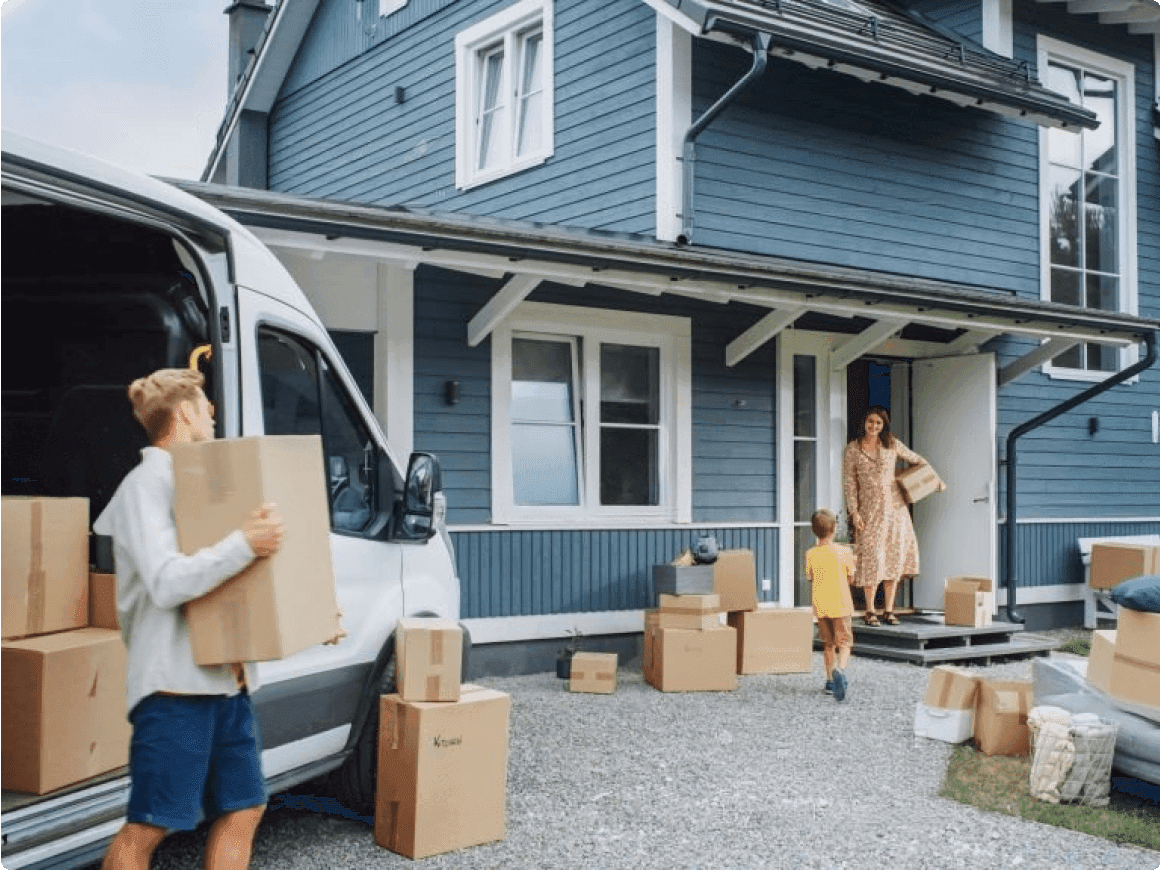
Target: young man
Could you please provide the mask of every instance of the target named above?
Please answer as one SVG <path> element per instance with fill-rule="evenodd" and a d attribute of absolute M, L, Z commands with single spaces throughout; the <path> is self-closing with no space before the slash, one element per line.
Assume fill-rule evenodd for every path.
<path fill-rule="evenodd" d="M 855 571 L 854 555 L 849 548 L 834 542 L 836 517 L 830 510 L 820 509 L 811 516 L 811 528 L 817 540 L 817 545 L 806 553 L 806 570 L 811 582 L 813 608 L 817 621 L 819 635 L 824 647 L 824 662 L 826 678 L 825 691 L 832 693 L 837 702 L 845 699 L 847 685 L 845 673 L 853 642 L 852 623 L 853 606 L 849 586 L 849 579 Z"/>
<path fill-rule="evenodd" d="M 147 870 L 152 854 L 169 829 L 193 830 L 203 815 L 215 818 L 209 833 L 205 863 L 207 870 L 244 870 L 249 864 L 253 837 L 268 799 L 261 771 L 259 735 L 248 690 L 256 688 L 252 673 L 242 664 L 203 667 L 194 663 L 182 604 L 202 596 L 258 559 L 272 555 L 282 546 L 283 524 L 271 504 L 262 505 L 238 531 L 189 557 L 180 553 L 172 505 L 174 482 L 171 445 L 214 439 L 213 408 L 203 392 L 204 376 L 192 370 L 164 369 L 134 382 L 128 390 L 136 418 L 142 423 L 153 446 L 143 448 L 141 464 L 128 474 L 93 527 L 97 533 L 113 537 L 117 587 L 117 611 L 128 652 L 127 699 L 133 730 L 130 754 L 131 789 L 127 819 L 106 853 L 102 870 Z"/>

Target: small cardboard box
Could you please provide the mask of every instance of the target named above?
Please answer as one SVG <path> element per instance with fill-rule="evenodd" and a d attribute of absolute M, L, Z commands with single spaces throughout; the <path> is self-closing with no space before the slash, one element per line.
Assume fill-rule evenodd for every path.
<path fill-rule="evenodd" d="M 944 491 L 946 486 L 930 464 L 925 464 L 911 467 L 897 474 L 896 480 L 902 492 L 905 501 L 909 504 L 913 504 L 936 492 Z"/>
<path fill-rule="evenodd" d="M 657 595 L 713 594 L 714 566 L 697 564 L 691 565 L 657 564 L 654 568 L 654 581 Z"/>
<path fill-rule="evenodd" d="M 916 736 L 939 740 L 943 742 L 955 744 L 964 742 L 972 736 L 974 713 L 973 709 L 958 709 L 934 707 L 920 701 L 916 707 L 914 730 Z"/>
<path fill-rule="evenodd" d="M 1118 627 L 1115 633 L 1115 644 L 1108 691 L 1114 698 L 1160 709 L 1160 614 L 1137 611 L 1121 607 L 1118 614 Z"/>
<path fill-rule="evenodd" d="M 374 826 L 375 843 L 414 860 L 504 838 L 509 738 L 510 696 L 472 684 L 463 684 L 458 702 L 403 702 L 396 693 L 380 697 L 380 726 Z"/>
<path fill-rule="evenodd" d="M 132 730 L 125 711 L 127 652 L 119 632 L 100 628 L 83 628 L 2 643 L 2 740 L 2 785 L 5 790 L 42 794 L 127 765 Z"/>
<path fill-rule="evenodd" d="M 1094 588 L 1105 589 L 1112 589 L 1122 581 L 1143 575 L 1160 573 L 1160 546 L 1126 543 L 1107 542 L 1092 544 L 1089 577 L 1089 585 Z"/>
<path fill-rule="evenodd" d="M 1105 692 L 1110 693 L 1111 676 L 1117 632 L 1113 630 L 1098 630 L 1093 633 L 1087 665 L 1086 679 L 1089 684 Z"/>
<path fill-rule="evenodd" d="M 711 629 L 721 624 L 719 598 L 716 594 L 698 595 L 673 595 L 661 594 L 659 598 L 657 623 L 662 628 L 702 630 Z"/>
<path fill-rule="evenodd" d="M 731 612 L 728 616 L 728 624 L 737 630 L 736 670 L 738 674 L 781 673 L 809 673 L 812 668 L 812 655 L 814 628 L 812 609 L 808 607 L 792 608 L 771 608 L 752 611 Z"/>
<path fill-rule="evenodd" d="M 992 615 L 994 611 L 994 600 L 993 582 L 990 578 L 963 576 L 946 579 L 944 594 L 944 620 L 946 625 L 953 625 L 973 627 L 982 627 L 992 624 Z"/>
<path fill-rule="evenodd" d="M 947 665 L 938 665 L 932 669 L 923 700 L 928 707 L 949 710 L 974 710 L 978 688 L 978 677 L 965 668 Z"/>
<path fill-rule="evenodd" d="M 93 572 L 89 573 L 89 605 L 88 626 L 93 627 L 120 630 L 119 621 L 116 608 L 117 598 L 117 579 L 115 574 Z"/>
<path fill-rule="evenodd" d="M 463 636 L 461 628 L 453 621 L 444 618 L 400 618 L 396 634 L 398 676 L 396 688 L 403 701 L 458 701 L 460 693 Z"/>
<path fill-rule="evenodd" d="M 241 526 L 262 503 L 273 502 L 287 529 L 281 549 L 271 557 L 257 559 L 245 570 L 185 607 L 195 663 L 205 665 L 282 659 L 334 637 L 340 628 L 329 537 L 330 522 L 320 436 L 264 436 L 173 445 L 172 451 L 175 480 L 174 509 L 181 550 L 188 555 L 216 543 Z"/>
<path fill-rule="evenodd" d="M 10 639 L 85 627 L 88 620 L 89 503 L 87 498 L 59 498 L 4 496 L 0 502 L 2 537 L 0 555 L 2 594 L 0 605 L 0 637 Z"/>
<path fill-rule="evenodd" d="M 754 611 L 758 606 L 757 582 L 755 560 L 753 552 L 747 549 L 720 550 L 714 569 L 713 589 L 719 597 L 721 610 L 725 612 Z"/>
<path fill-rule="evenodd" d="M 736 659 L 736 632 L 732 627 L 721 626 L 712 629 L 699 631 L 650 627 L 645 633 L 645 680 L 661 691 L 670 692 L 693 691 L 731 691 L 737 688 Z"/>
<path fill-rule="evenodd" d="M 572 658 L 569 685 L 570 692 L 609 694 L 616 692 L 618 659 L 615 653 L 576 652 Z"/>
<path fill-rule="evenodd" d="M 1030 739 L 1027 718 L 1033 703 L 1032 681 L 1014 681 L 980 680 L 974 726 L 974 738 L 978 749 L 986 755 L 1027 756 L 1030 751 Z"/>

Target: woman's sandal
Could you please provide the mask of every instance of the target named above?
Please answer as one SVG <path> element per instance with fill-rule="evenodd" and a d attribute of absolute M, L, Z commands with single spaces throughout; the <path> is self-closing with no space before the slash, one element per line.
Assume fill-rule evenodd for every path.
<path fill-rule="evenodd" d="M 895 626 L 900 624 L 899 618 L 892 612 L 884 612 L 882 619 L 887 625 Z"/>
<path fill-rule="evenodd" d="M 865 625 L 876 627 L 880 625 L 880 623 L 876 615 L 872 613 L 868 613 L 863 615 L 862 619 Z"/>

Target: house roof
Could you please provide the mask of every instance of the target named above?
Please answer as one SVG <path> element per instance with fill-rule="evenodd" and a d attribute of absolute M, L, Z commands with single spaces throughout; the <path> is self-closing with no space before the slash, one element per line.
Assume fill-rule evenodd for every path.
<path fill-rule="evenodd" d="M 764 33 L 771 37 L 770 54 L 895 87 L 1047 126 L 1094 129 L 1099 124 L 1095 114 L 1037 83 L 1025 62 L 1007 59 L 891 0 L 647 0 L 654 8 L 675 13 L 674 20 L 696 35 L 728 40 Z"/>

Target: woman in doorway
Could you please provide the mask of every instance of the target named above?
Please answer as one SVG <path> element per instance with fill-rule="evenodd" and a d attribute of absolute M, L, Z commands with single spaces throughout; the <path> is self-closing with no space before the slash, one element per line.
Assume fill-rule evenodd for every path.
<path fill-rule="evenodd" d="M 860 437 L 850 442 L 845 450 L 843 467 L 844 489 L 849 519 L 856 533 L 855 548 L 857 567 L 854 584 L 861 588 L 865 599 L 864 624 L 872 626 L 881 624 L 874 609 L 878 585 L 884 584 L 884 621 L 893 626 L 900 622 L 894 612 L 895 598 L 900 579 L 919 574 L 919 552 L 911 517 L 895 477 L 897 460 L 901 459 L 912 465 L 925 464 L 925 460 L 892 435 L 888 411 L 877 404 L 868 409 L 862 420 Z"/>

